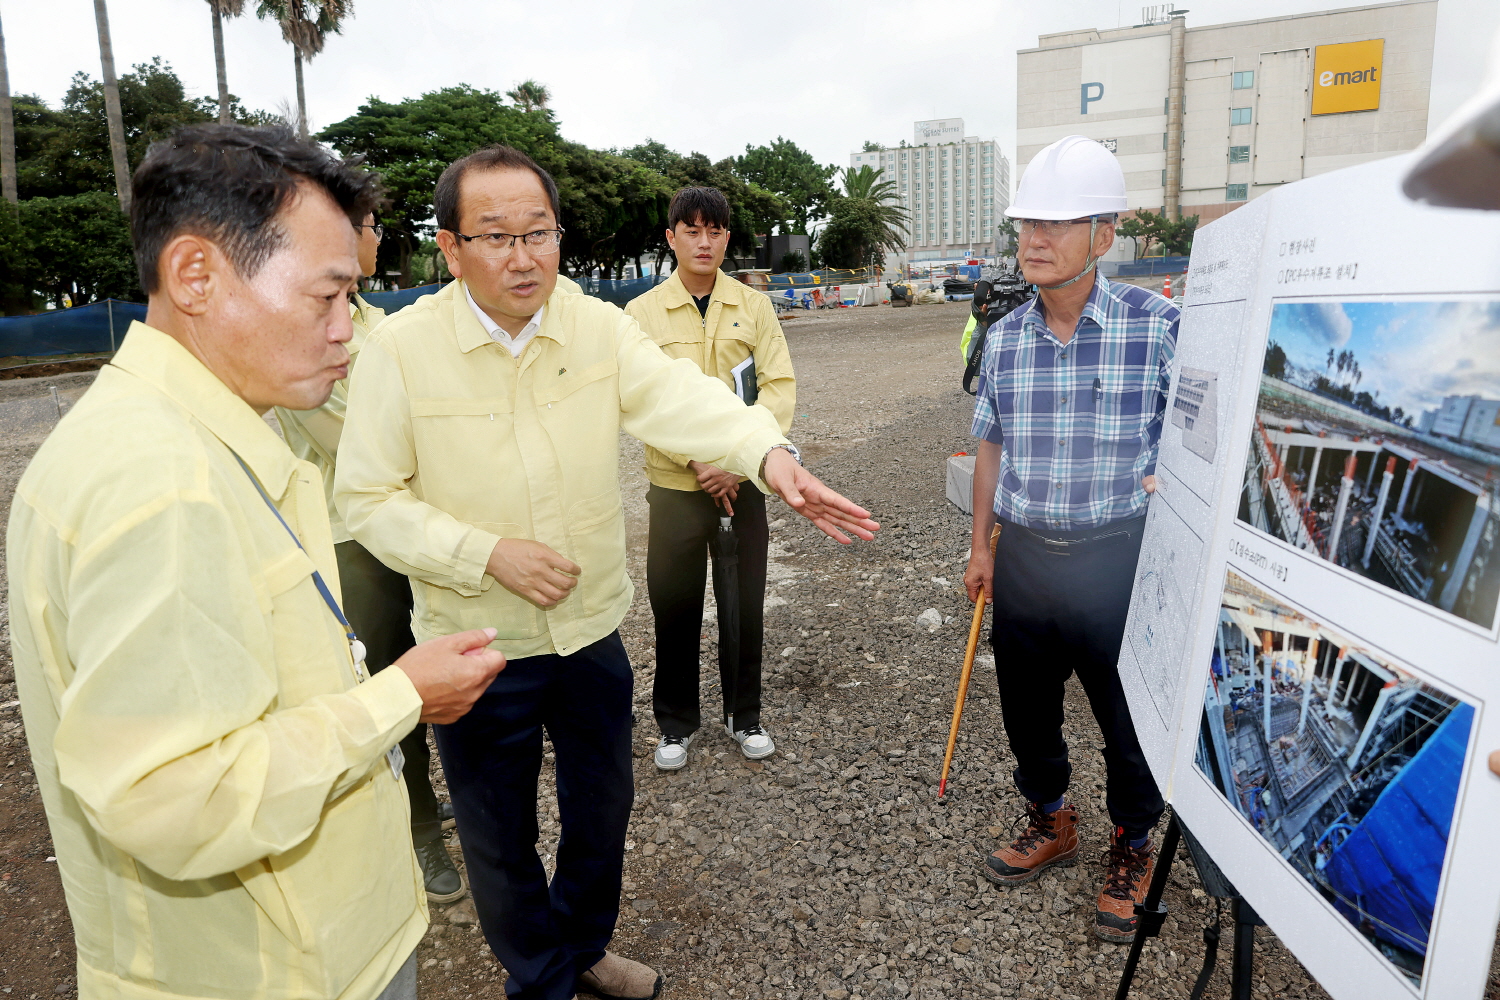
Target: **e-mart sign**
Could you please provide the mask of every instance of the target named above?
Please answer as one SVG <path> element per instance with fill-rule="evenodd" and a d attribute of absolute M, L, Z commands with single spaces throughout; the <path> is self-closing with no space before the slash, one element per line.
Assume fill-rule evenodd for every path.
<path fill-rule="evenodd" d="M 1366 41 L 1316 46 L 1314 59 L 1311 114 L 1317 115 L 1370 110 L 1379 110 L 1383 53 L 1383 38 Z"/>

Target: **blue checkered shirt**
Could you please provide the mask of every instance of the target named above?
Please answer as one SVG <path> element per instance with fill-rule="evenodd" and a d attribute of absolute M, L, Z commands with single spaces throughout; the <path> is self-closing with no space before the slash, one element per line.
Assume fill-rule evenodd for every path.
<path fill-rule="evenodd" d="M 1066 346 L 1048 329 L 1037 298 L 990 327 L 980 372 L 972 434 L 1003 447 L 993 511 L 1001 518 L 1040 530 L 1084 531 L 1143 514 L 1148 499 L 1140 480 L 1154 472 L 1180 315 L 1178 307 L 1160 295 L 1129 284 L 1112 284 L 1101 274 Z"/>

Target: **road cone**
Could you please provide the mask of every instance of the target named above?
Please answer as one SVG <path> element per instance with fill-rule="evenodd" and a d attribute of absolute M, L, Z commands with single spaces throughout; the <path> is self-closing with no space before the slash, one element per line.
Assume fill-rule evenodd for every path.
<path fill-rule="evenodd" d="M 1165 279 L 1163 292 L 1163 296 L 1170 300 L 1172 297 L 1172 286 L 1171 277 L 1169 274 Z"/>

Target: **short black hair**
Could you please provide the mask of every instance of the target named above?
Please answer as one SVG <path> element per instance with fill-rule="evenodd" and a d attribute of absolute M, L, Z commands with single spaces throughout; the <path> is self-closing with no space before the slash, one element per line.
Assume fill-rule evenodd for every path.
<path fill-rule="evenodd" d="M 726 229 L 730 228 L 731 208 L 725 195 L 717 188 L 700 186 L 683 188 L 673 196 L 668 213 L 668 229 L 675 229 L 678 223 L 685 223 L 690 226 L 704 225 Z"/>
<path fill-rule="evenodd" d="M 324 190 L 356 224 L 376 207 L 380 193 L 377 175 L 358 168 L 363 158 L 340 159 L 316 143 L 298 138 L 289 128 L 209 124 L 183 127 L 151 146 L 132 178 L 131 230 L 140 284 L 149 295 L 157 290 L 159 257 L 170 240 L 186 232 L 198 235 L 217 243 L 241 277 L 252 278 L 286 239 L 286 233 L 275 220 L 302 184 L 312 184 Z"/>
<path fill-rule="evenodd" d="M 438 228 L 456 233 L 460 231 L 460 188 L 463 177 L 471 170 L 530 170 L 537 176 L 545 191 L 555 220 L 560 224 L 561 220 L 557 185 L 552 176 L 523 151 L 507 145 L 495 144 L 475 151 L 453 162 L 444 170 L 437 183 L 434 193 L 434 207 Z"/>

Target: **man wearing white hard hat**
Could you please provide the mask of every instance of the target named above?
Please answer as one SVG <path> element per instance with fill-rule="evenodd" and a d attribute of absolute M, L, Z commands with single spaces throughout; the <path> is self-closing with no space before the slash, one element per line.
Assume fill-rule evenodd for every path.
<path fill-rule="evenodd" d="M 1127 210 L 1124 176 L 1115 156 L 1094 140 L 1072 135 L 1044 148 L 1028 165 L 1008 214 L 1019 223 L 1018 265 L 1040 294 L 990 328 L 980 371 L 972 433 L 979 439 L 974 479 L 972 551 L 964 580 L 972 600 L 982 594 L 994 604 L 993 642 L 1003 718 L 1016 764 L 1013 779 L 1028 804 L 1019 837 L 982 858 L 980 873 L 1001 887 L 1031 881 L 1049 867 L 1071 865 L 1079 854 L 1078 811 L 1066 800 L 1071 770 L 1062 731 L 1064 684 L 1075 673 L 1085 689 L 1103 737 L 1107 774 L 1106 803 L 1114 827 L 1098 900 L 1096 934 L 1107 941 L 1131 941 L 1136 931 L 1135 904 L 1143 899 L 1155 858 L 1150 833 L 1165 808 L 1136 737 L 1116 667 L 1139 551 L 1175 348 L 1179 311 L 1169 300 L 1140 287 L 1112 283 L 1097 272 L 1097 260 L 1113 243 L 1117 214 Z M 1002 530 L 993 560 L 988 539 L 997 522 Z"/>
<path fill-rule="evenodd" d="M 1403 191 L 1408 197 L 1439 207 L 1500 210 L 1500 36 L 1496 37 L 1491 54 L 1488 74 L 1478 93 L 1467 102 L 1427 140 L 1403 183 Z M 1488 760 L 1491 771 L 1500 777 L 1500 750 L 1492 751 Z"/>

